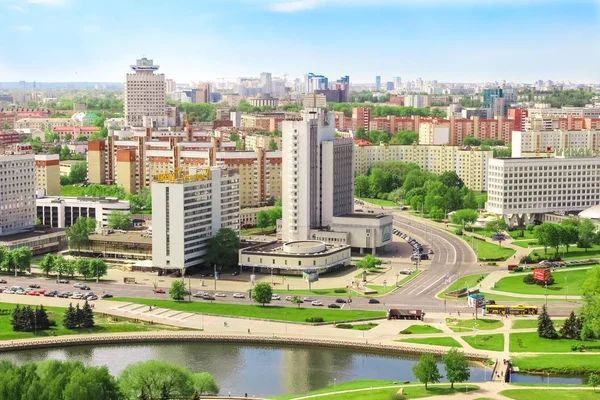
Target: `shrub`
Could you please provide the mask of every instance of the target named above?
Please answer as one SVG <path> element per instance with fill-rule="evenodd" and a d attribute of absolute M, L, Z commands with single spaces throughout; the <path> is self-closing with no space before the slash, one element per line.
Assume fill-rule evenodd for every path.
<path fill-rule="evenodd" d="M 405 330 L 407 329 L 404 330 L 399 333 L 402 334 L 411 334 L 413 333 L 409 330 Z"/>
<path fill-rule="evenodd" d="M 455 234 L 460 236 L 463 235 L 463 231 L 462 228 L 458 228 L 455 230 Z"/>
<path fill-rule="evenodd" d="M 324 322 L 323 318 L 321 317 L 313 317 L 309 318 L 306 318 L 305 321 L 311 323 L 317 323 Z"/>
<path fill-rule="evenodd" d="M 334 293 L 347 293 L 347 290 L 342 288 L 338 288 L 340 289 L 336 289 L 335 288 Z"/>
<path fill-rule="evenodd" d="M 390 395 L 389 400 L 403 400 L 407 399 L 406 395 L 401 394 L 397 393 L 394 393 Z"/>
<path fill-rule="evenodd" d="M 584 344 L 578 343 L 571 346 L 572 351 L 577 351 L 582 352 L 586 350 L 586 348 Z"/>
<path fill-rule="evenodd" d="M 521 266 L 513 268 L 513 270 L 511 271 L 516 272 L 521 272 L 523 271 L 523 267 L 519 267 Z"/>
<path fill-rule="evenodd" d="M 533 278 L 533 274 L 526 274 L 528 275 L 524 276 L 523 281 L 526 284 L 535 284 L 536 282 L 537 281 Z"/>
<path fill-rule="evenodd" d="M 336 328 L 343 329 L 352 329 L 353 327 L 353 325 L 351 324 L 338 324 L 337 323 Z"/>

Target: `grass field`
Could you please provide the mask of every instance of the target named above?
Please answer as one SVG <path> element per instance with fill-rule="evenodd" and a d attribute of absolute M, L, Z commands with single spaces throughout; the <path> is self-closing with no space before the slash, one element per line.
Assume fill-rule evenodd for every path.
<path fill-rule="evenodd" d="M 470 346 L 476 349 L 494 351 L 499 351 L 499 352 L 504 350 L 504 334 L 484 334 L 482 335 L 471 336 L 469 335 L 461 336 Z"/>
<path fill-rule="evenodd" d="M 520 240 L 529 239 L 535 241 L 536 239 L 533 233 L 527 230 L 514 230 L 508 232 L 511 237 L 515 240 Z M 523 232 L 523 236 L 521 236 L 521 232 Z"/>
<path fill-rule="evenodd" d="M 372 329 L 377 326 L 379 325 L 375 323 L 367 323 L 365 324 L 353 324 L 352 329 L 353 330 L 366 331 Z"/>
<path fill-rule="evenodd" d="M 392 282 L 390 286 L 390 284 L 384 287 L 383 285 L 375 285 L 367 284 L 366 287 L 370 289 L 378 291 L 377 295 L 383 295 L 388 293 L 392 291 L 396 288 L 395 286 L 395 282 Z"/>
<path fill-rule="evenodd" d="M 600 258 L 600 245 L 595 245 L 588 249 L 581 249 L 576 246 L 570 246 L 568 254 L 566 251 L 566 247 L 564 246 L 559 247 L 559 252 L 563 261 L 583 259 L 596 258 Z M 556 251 L 552 248 L 548 248 L 547 255 L 543 249 L 537 250 L 540 255 L 547 257 L 550 259 L 553 257 Z"/>
<path fill-rule="evenodd" d="M 537 328 L 538 324 L 537 318 L 533 318 L 535 319 L 514 320 L 512 324 L 512 329 L 520 329 Z M 557 328 L 563 325 L 564 321 L 565 320 L 559 319 L 553 319 L 554 324 L 555 328 Z"/>
<path fill-rule="evenodd" d="M 338 322 L 370 318 L 381 318 L 385 317 L 386 313 L 382 311 L 370 311 L 329 309 L 321 307 L 313 307 L 305 305 L 299 308 L 293 307 L 286 307 L 274 305 L 263 306 L 255 305 L 190 302 L 179 302 L 171 300 L 159 300 L 135 298 L 126 298 L 124 297 L 111 299 L 115 301 L 128 302 L 149 305 L 181 311 L 253 318 L 297 322 L 305 322 L 305 318 L 318 317 L 322 317 L 325 322 Z M 248 302 L 246 298 L 239 303 Z"/>
<path fill-rule="evenodd" d="M 433 327 L 429 325 L 412 325 L 400 332 L 400 334 L 430 334 L 443 333 L 443 331 L 439 329 Z"/>
<path fill-rule="evenodd" d="M 471 288 L 475 287 L 478 283 L 478 279 L 481 277 L 485 278 L 489 274 L 478 274 L 461 277 L 449 285 L 448 289 L 443 291 L 438 297 L 443 299 L 445 293 L 456 291 L 466 287 Z M 463 301 L 467 301 L 464 298 Z"/>
<path fill-rule="evenodd" d="M 447 318 L 446 323 L 449 328 L 455 332 L 473 332 L 475 327 L 478 331 L 485 330 L 492 330 L 500 328 L 504 325 L 501 320 L 489 319 L 479 319 L 459 320 L 452 318 Z"/>
<path fill-rule="evenodd" d="M 511 358 L 512 363 L 519 368 L 521 372 L 549 372 L 553 374 L 564 374 L 583 375 L 593 372 L 600 373 L 600 355 L 578 354 L 557 354 L 555 355 L 544 355 L 516 357 Z"/>
<path fill-rule="evenodd" d="M 349 290 L 345 288 L 338 288 L 318 289 L 314 289 L 310 291 L 308 289 L 304 290 L 301 289 L 293 290 L 275 289 L 272 292 L 279 294 L 284 295 L 315 296 L 327 296 L 338 297 L 346 299 L 348 296 Z M 345 292 L 337 293 L 336 294 L 335 290 L 342 291 L 342 290 Z M 354 295 L 354 293 L 351 294 Z"/>
<path fill-rule="evenodd" d="M 447 394 L 460 393 L 465 393 L 465 387 L 469 392 L 480 388 L 475 385 L 467 385 L 459 384 L 455 385 L 455 389 L 451 390 L 448 384 L 430 385 L 426 392 L 423 385 L 410 385 L 394 384 L 394 381 L 374 380 L 358 380 L 331 385 L 324 388 L 313 391 L 304 394 L 288 395 L 273 397 L 270 400 L 288 400 L 300 397 L 317 395 L 359 389 L 365 389 L 365 392 L 340 393 L 323 396 L 319 396 L 318 399 L 335 400 L 345 399 L 374 400 L 386 400 L 400 388 L 404 388 L 408 398 L 420 398 Z M 388 386 L 394 386 L 393 388 L 377 389 Z"/>
<path fill-rule="evenodd" d="M 168 326 L 142 323 L 118 317 L 102 317 L 96 313 L 94 317 L 96 324 L 93 328 L 72 330 L 66 329 L 63 325 L 63 318 L 66 308 L 56 307 L 44 307 L 48 313 L 50 319 L 56 321 L 56 325 L 45 331 L 29 332 L 13 332 L 11 324 L 11 314 L 0 315 L 0 340 L 24 339 L 28 338 L 52 336 L 53 332 L 58 336 L 76 334 L 114 333 L 119 332 L 140 332 L 164 330 L 178 330 L 178 328 Z M 0 303 L 0 309 L 14 309 L 17 304 L 7 303 Z"/>
<path fill-rule="evenodd" d="M 386 207 L 395 207 L 399 208 L 399 205 L 397 204 L 392 201 L 378 199 L 364 198 L 357 198 L 367 203 L 370 203 L 374 205 Z"/>
<path fill-rule="evenodd" d="M 562 271 L 558 270 L 552 273 L 555 280 L 555 284 L 548 286 L 547 295 L 565 295 L 567 291 L 567 283 L 568 285 L 568 295 L 582 295 L 581 285 L 586 278 L 588 270 L 575 270 L 571 271 L 562 269 Z M 495 290 L 513 293 L 543 295 L 547 292 L 544 286 L 533 284 L 524 284 L 523 279 L 526 274 L 521 274 L 503 278 L 496 282 Z"/>
<path fill-rule="evenodd" d="M 264 228 L 258 228 L 258 227 L 240 230 L 240 236 L 260 235 L 266 232 L 271 232 L 277 228 L 274 226 L 270 226 L 263 229 Z"/>
<path fill-rule="evenodd" d="M 524 248 L 533 248 L 540 247 L 538 243 L 534 240 L 517 240 L 519 241 L 514 241 L 510 244 Z"/>
<path fill-rule="evenodd" d="M 556 339 L 550 339 L 540 338 L 537 334 L 537 332 L 524 332 L 520 333 L 510 333 L 510 352 L 537 352 L 560 353 L 564 352 L 569 353 L 573 353 L 571 346 L 578 344 L 582 344 L 587 348 L 586 352 L 596 352 L 600 351 L 600 341 L 596 340 L 588 340 L 584 341 L 569 339 L 564 339 L 560 338 Z"/>
<path fill-rule="evenodd" d="M 513 256 L 516 251 L 512 249 L 502 246 L 501 248 L 498 244 L 480 240 L 476 239 L 471 240 L 471 237 L 463 235 L 462 237 L 464 241 L 468 243 L 477 254 L 478 260 L 483 261 L 481 260 L 499 259 L 506 260 Z"/>
<path fill-rule="evenodd" d="M 600 398 L 600 394 L 592 390 L 575 389 L 573 390 L 563 390 L 556 388 L 551 390 L 520 389 L 513 389 L 501 391 L 499 394 L 515 400 L 597 400 Z"/>
<path fill-rule="evenodd" d="M 451 337 L 433 337 L 429 338 L 411 338 L 396 340 L 397 342 L 401 342 L 421 344 L 440 346 L 449 347 L 461 348 L 463 346 L 457 341 Z"/>

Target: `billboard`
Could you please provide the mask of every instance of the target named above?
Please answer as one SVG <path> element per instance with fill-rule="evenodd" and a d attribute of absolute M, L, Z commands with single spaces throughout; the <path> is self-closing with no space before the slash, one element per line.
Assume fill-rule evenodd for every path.
<path fill-rule="evenodd" d="M 319 280 L 319 275 L 318 271 L 314 270 L 305 270 L 303 273 L 303 279 L 308 283 L 310 283 L 315 282 Z"/>
<path fill-rule="evenodd" d="M 384 226 L 382 230 L 382 243 L 384 243 L 392 240 L 392 224 L 387 224 L 389 225 Z"/>
<path fill-rule="evenodd" d="M 551 277 L 551 273 L 550 269 L 534 269 L 533 273 L 533 277 L 535 280 L 542 281 L 547 281 Z"/>

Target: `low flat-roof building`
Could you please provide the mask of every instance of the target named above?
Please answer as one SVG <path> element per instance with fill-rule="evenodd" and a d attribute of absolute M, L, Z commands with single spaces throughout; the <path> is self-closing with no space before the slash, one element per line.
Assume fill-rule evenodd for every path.
<path fill-rule="evenodd" d="M 90 244 L 81 248 L 80 252 L 88 255 L 101 256 L 106 259 L 121 259 L 152 260 L 152 235 L 151 231 L 119 231 L 105 230 L 100 234 L 93 234 L 89 236 L 89 240 Z"/>
<path fill-rule="evenodd" d="M 22 247 L 29 247 L 34 255 L 56 252 L 63 250 L 67 248 L 67 239 L 65 229 L 46 229 L 41 231 L 34 231 L 5 236 L 0 237 L 0 246 L 7 250 L 11 250 Z"/>
<path fill-rule="evenodd" d="M 96 218 L 98 228 L 104 227 L 108 226 L 108 215 L 114 211 L 129 212 L 130 208 L 129 201 L 106 197 L 70 197 L 49 196 L 36 199 L 37 216 L 40 220 L 42 225 L 57 228 L 65 228 L 71 226 L 80 217 Z"/>

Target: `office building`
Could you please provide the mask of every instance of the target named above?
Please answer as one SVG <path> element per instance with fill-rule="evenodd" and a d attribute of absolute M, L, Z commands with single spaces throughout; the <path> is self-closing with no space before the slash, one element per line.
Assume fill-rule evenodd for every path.
<path fill-rule="evenodd" d="M 361 127 L 366 131 L 370 131 L 371 108 L 367 107 L 355 107 L 352 111 L 352 119 L 353 127 L 354 131 Z"/>
<path fill-rule="evenodd" d="M 261 93 L 256 96 L 248 99 L 249 104 L 255 107 L 269 107 L 276 108 L 278 104 L 278 98 L 271 97 L 269 93 Z"/>
<path fill-rule="evenodd" d="M 35 158 L 33 154 L 17 154 L 15 155 L 0 155 L 0 236 L 11 235 L 29 231 L 34 228 L 36 219 L 35 204 L 36 175 Z"/>
<path fill-rule="evenodd" d="M 486 206 L 487 211 L 504 216 L 511 225 L 524 226 L 536 220 L 541 221 L 541 214 L 559 212 L 568 213 L 582 210 L 600 204 L 600 192 L 596 189 L 600 183 L 600 158 L 592 156 L 592 151 L 584 152 L 566 150 L 553 157 L 497 158 L 490 159 L 488 169 L 488 200 Z"/>
<path fill-rule="evenodd" d="M 60 162 L 58 154 L 35 154 L 36 182 L 36 191 L 45 195 L 60 195 Z"/>
<path fill-rule="evenodd" d="M 312 72 L 304 75 L 304 87 L 303 89 L 305 94 L 309 94 L 314 92 L 316 90 L 327 90 L 329 87 L 328 82 L 328 78 L 322 75 L 317 75 Z"/>
<path fill-rule="evenodd" d="M 401 77 L 394 77 L 394 87 L 396 90 L 400 90 L 402 84 Z"/>
<path fill-rule="evenodd" d="M 272 77 L 271 73 L 265 72 L 264 72 L 260 74 L 260 84 L 262 89 L 262 93 L 269 94 L 273 93 L 272 78 Z"/>
<path fill-rule="evenodd" d="M 95 218 L 98 229 L 103 228 L 108 226 L 108 216 L 113 212 L 121 212 L 128 213 L 130 209 L 129 201 L 114 198 L 100 197 L 70 197 L 45 196 L 36 198 L 37 219 L 38 217 L 42 225 L 55 228 L 66 228 L 73 225 L 79 217 Z"/>
<path fill-rule="evenodd" d="M 192 90 L 192 103 L 211 103 L 211 88 L 210 83 L 200 83 L 197 88 Z"/>
<path fill-rule="evenodd" d="M 573 131 L 565 130 L 557 130 L 553 131 L 513 131 L 512 136 L 512 157 L 521 157 L 527 155 L 538 155 L 541 153 L 551 153 L 568 149 L 587 150 L 598 151 L 600 146 L 600 132 L 597 130 L 577 130 Z"/>
<path fill-rule="evenodd" d="M 486 173 L 489 160 L 493 157 L 493 151 L 483 151 L 456 146 L 410 145 L 371 145 L 367 143 L 355 144 L 354 151 L 354 176 L 366 175 L 376 162 L 382 162 L 397 161 L 416 164 L 423 170 L 440 174 L 449 171 L 455 172 L 463 181 L 468 188 L 477 191 L 487 191 L 487 177 Z"/>
<path fill-rule="evenodd" d="M 239 176 L 236 171 L 218 167 L 190 170 L 188 174 L 178 172 L 159 175 L 153 178 L 152 189 L 152 210 L 153 220 L 161 222 L 153 225 L 152 242 L 153 266 L 164 269 L 182 269 L 201 264 L 204 258 L 208 242 L 221 228 L 229 228 L 239 234 Z"/>
<path fill-rule="evenodd" d="M 386 81 L 386 89 L 387 91 L 391 91 L 395 89 L 394 83 L 392 81 L 388 81 L 387 83 Z"/>
<path fill-rule="evenodd" d="M 521 131 L 525 130 L 525 123 L 528 116 L 528 110 L 521 108 L 509 108 L 507 112 L 507 119 L 513 120 L 513 129 L 516 130 L 521 130 Z"/>
<path fill-rule="evenodd" d="M 126 74 L 124 89 L 124 117 L 127 126 L 140 127 L 144 126 L 144 117 L 154 119 L 166 116 L 166 87 L 164 74 L 154 74 L 160 67 L 153 64 L 153 60 L 144 58 L 136 60 L 136 65 L 132 65 L 131 69 L 135 72 Z"/>
<path fill-rule="evenodd" d="M 327 107 L 327 100 L 326 95 L 313 93 L 315 94 L 305 95 L 302 99 L 302 109 L 315 108 L 323 108 Z"/>
<path fill-rule="evenodd" d="M 375 79 L 375 91 L 379 91 L 381 88 L 381 78 L 380 76 L 376 76 Z"/>
<path fill-rule="evenodd" d="M 177 86 L 175 81 L 172 79 L 166 79 L 165 82 L 165 92 L 167 96 L 169 96 L 177 90 Z"/>
<path fill-rule="evenodd" d="M 501 88 L 485 88 L 487 89 L 483 89 L 483 107 L 486 108 L 492 108 L 494 104 L 494 99 L 497 98 L 503 98 L 503 89 Z"/>
<path fill-rule="evenodd" d="M 348 214 L 353 211 L 353 147 L 351 139 L 336 139 L 332 115 L 325 109 L 302 110 L 302 121 L 283 121 L 283 142 L 292 144 L 283 148 L 282 186 L 283 202 L 282 237 L 284 241 L 295 240 L 306 240 L 310 238 L 310 229 L 331 226 L 333 216 Z"/>

